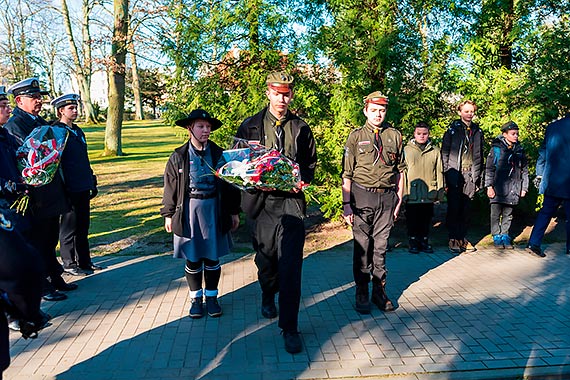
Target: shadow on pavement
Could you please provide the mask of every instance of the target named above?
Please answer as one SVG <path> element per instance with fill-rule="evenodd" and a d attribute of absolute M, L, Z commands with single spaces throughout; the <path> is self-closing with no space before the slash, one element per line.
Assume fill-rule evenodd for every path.
<path fill-rule="evenodd" d="M 110 271 L 80 281 L 82 296 L 74 303 L 72 295 L 68 301 L 54 304 L 48 311 L 57 315 L 51 335 L 40 338 L 56 343 L 75 337 L 102 341 L 92 354 L 83 352 L 71 368 L 57 375 L 56 379 L 173 379 L 178 378 L 209 379 L 273 379 L 353 377 L 403 374 L 437 374 L 437 379 L 462 379 L 458 372 L 474 374 L 491 370 L 512 370 L 518 379 L 533 368 L 550 368 L 550 374 L 564 378 L 566 369 L 559 367 L 570 363 L 570 291 L 567 287 L 570 277 L 569 258 L 556 247 L 549 247 L 547 259 L 534 258 L 522 250 L 506 251 L 489 250 L 459 256 L 443 253 L 413 255 L 400 248 L 388 254 L 388 293 L 399 305 L 395 313 L 383 313 L 376 309 L 368 316 L 358 315 L 353 308 L 354 292 L 351 265 L 351 244 L 347 243 L 306 257 L 303 272 L 303 298 L 299 326 L 306 349 L 298 355 L 286 354 L 276 320 L 261 319 L 259 290 L 252 255 L 229 255 L 223 264 L 222 295 L 220 301 L 224 311 L 223 317 L 192 320 L 186 316 L 189 305 L 181 261 L 165 256 L 141 257 L 117 262 Z M 96 338 L 98 329 L 108 323 L 113 325 L 105 336 Z"/>

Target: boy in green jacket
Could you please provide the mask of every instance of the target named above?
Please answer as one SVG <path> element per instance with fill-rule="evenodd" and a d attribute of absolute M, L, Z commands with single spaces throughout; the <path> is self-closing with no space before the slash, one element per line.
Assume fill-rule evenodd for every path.
<path fill-rule="evenodd" d="M 442 200 L 444 191 L 443 166 L 439 148 L 433 145 L 429 138 L 429 126 L 424 122 L 420 122 L 415 126 L 414 136 L 404 148 L 404 153 L 406 164 L 404 195 L 406 218 L 409 241 L 409 252 L 414 253 L 424 252 L 432 253 L 433 249 L 429 243 L 429 232 L 433 211 L 433 202 Z"/>

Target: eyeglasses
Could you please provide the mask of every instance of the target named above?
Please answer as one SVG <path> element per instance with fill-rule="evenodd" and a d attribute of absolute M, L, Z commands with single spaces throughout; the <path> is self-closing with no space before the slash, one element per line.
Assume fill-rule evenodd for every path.
<path fill-rule="evenodd" d="M 0 104 L 0 109 L 11 109 L 11 105 L 9 104 Z"/>
<path fill-rule="evenodd" d="M 20 95 L 20 96 L 28 98 L 37 99 L 35 100 L 40 100 L 42 99 L 42 95 L 38 93 L 34 94 L 26 94 Z"/>

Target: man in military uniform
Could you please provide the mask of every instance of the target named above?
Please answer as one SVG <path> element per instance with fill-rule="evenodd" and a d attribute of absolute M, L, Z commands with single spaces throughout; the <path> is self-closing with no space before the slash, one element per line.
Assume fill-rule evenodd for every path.
<path fill-rule="evenodd" d="M 297 353 L 303 349 L 298 330 L 298 314 L 300 306 L 301 288 L 301 276 L 305 230 L 303 221 L 306 209 L 306 202 L 303 192 L 274 191 L 242 192 L 242 208 L 253 222 L 253 245 L 256 252 L 255 262 L 258 268 L 258 277 L 262 292 L 262 315 L 266 318 L 275 318 L 277 314 L 274 297 L 279 292 L 279 326 L 283 331 L 286 352 Z M 311 129 L 304 121 L 288 110 L 289 105 L 293 97 L 293 77 L 283 72 L 275 72 L 268 75 L 266 94 L 269 100 L 269 105 L 254 116 L 247 118 L 238 129 L 236 137 L 274 148 L 297 163 L 300 168 L 301 181 L 308 183 L 313 180 L 317 160 L 315 143 Z"/>
<path fill-rule="evenodd" d="M 16 162 L 16 150 L 18 146 L 15 138 L 2 127 L 10 117 L 10 106 L 4 86 L 0 86 L 0 380 L 4 371 L 10 363 L 8 327 L 6 316 L 7 312 L 15 325 L 20 329 L 24 337 L 31 337 L 41 328 L 45 327 L 50 317 L 40 310 L 41 292 L 43 275 L 43 262 L 35 250 L 30 247 L 22 237 L 20 233 L 26 223 L 24 218 L 16 214 L 9 207 L 20 194 L 26 190 L 26 186 L 19 183 L 19 174 Z"/>
<path fill-rule="evenodd" d="M 401 133 L 392 127 L 385 119 L 389 98 L 377 91 L 364 97 L 364 113 L 367 119 L 364 126 L 351 132 L 345 145 L 342 176 L 343 214 L 346 222 L 353 227 L 354 244 L 353 259 L 353 273 L 356 286 L 356 311 L 362 314 L 368 314 L 371 310 L 369 291 L 369 282 L 372 274 L 372 295 L 371 300 L 381 311 L 391 311 L 395 308 L 385 292 L 386 274 L 385 258 L 390 231 L 396 218 L 401 204 L 403 187 L 403 173 L 405 166 Z"/>
<path fill-rule="evenodd" d="M 49 301 L 59 301 L 68 297 L 57 290 L 68 291 L 78 288 L 76 284 L 65 282 L 61 276 L 63 269 L 56 256 L 56 248 L 59 237 L 59 216 L 70 208 L 65 194 L 61 175 L 55 175 L 53 179 L 49 184 L 39 187 L 30 189 L 30 198 L 31 228 L 24 233 L 26 238 L 43 257 L 46 268 L 47 279 L 44 283 L 43 299 Z M 28 78 L 11 86 L 8 90 L 14 97 L 17 107 L 12 111 L 12 115 L 4 127 L 7 131 L 14 136 L 20 145 L 35 128 L 50 124 L 39 116 L 42 106 L 42 96 L 49 93 L 41 89 L 37 78 Z"/>

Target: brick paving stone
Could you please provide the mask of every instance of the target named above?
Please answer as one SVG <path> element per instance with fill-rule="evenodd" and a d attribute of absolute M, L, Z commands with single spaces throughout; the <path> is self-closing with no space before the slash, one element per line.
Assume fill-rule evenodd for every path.
<path fill-rule="evenodd" d="M 504 368 L 518 369 L 518 374 L 540 369 L 542 374 L 570 373 L 570 304 L 565 297 L 565 285 L 570 279 L 566 256 L 555 254 L 562 246 L 550 245 L 545 261 L 520 252 L 501 253 L 481 247 L 476 254 L 453 256 L 443 249 L 432 255 L 411 255 L 405 250 L 396 249 L 387 257 L 390 276 L 388 291 L 399 307 L 394 313 L 383 313 L 375 308 L 369 316 L 358 315 L 353 309 L 354 288 L 347 264 L 351 262 L 351 245 L 305 256 L 303 279 L 303 297 L 299 321 L 305 350 L 299 355 L 285 353 L 276 320 L 267 321 L 259 315 L 260 303 L 252 254 L 230 254 L 223 259 L 220 299 L 224 312 L 221 318 L 188 319 L 189 300 L 180 262 L 166 255 L 138 257 L 104 257 L 109 268 L 92 276 L 73 280 L 81 286 L 66 301 L 42 304 L 54 317 L 53 324 L 42 332 L 38 339 L 25 341 L 10 333 L 13 364 L 4 375 L 8 379 L 31 379 L 86 380 L 134 378 L 145 380 L 168 380 L 176 378 L 233 379 L 238 374 L 244 379 L 351 378 L 391 375 L 398 379 L 437 379 L 438 371 L 444 371 L 448 379 L 467 379 L 506 373 Z M 336 276 L 321 276 L 323 267 Z"/>

